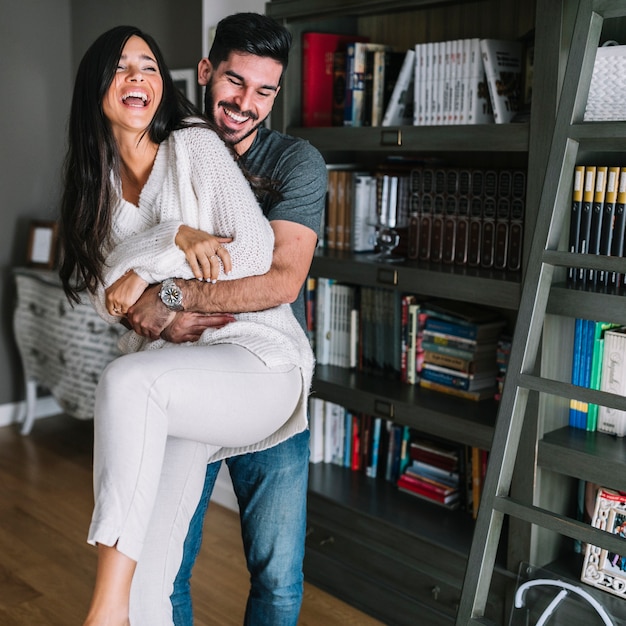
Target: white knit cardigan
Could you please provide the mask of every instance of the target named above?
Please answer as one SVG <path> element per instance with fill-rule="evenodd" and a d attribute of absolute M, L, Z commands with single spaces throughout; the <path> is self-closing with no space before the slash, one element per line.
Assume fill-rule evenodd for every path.
<path fill-rule="evenodd" d="M 181 224 L 185 224 L 219 236 L 232 237 L 233 241 L 226 245 L 232 260 L 232 271 L 227 275 L 221 270 L 219 280 L 229 280 L 266 273 L 271 265 L 273 250 L 273 233 L 239 167 L 222 141 L 214 132 L 203 128 L 186 128 L 172 133 L 159 147 L 152 171 L 136 206 L 122 199 L 119 183 L 119 200 L 113 214 L 112 247 L 107 256 L 103 285 L 92 299 L 100 316 L 111 323 L 119 323 L 119 318 L 109 315 L 105 307 L 104 290 L 128 270 L 133 269 L 149 283 L 159 282 L 169 277 L 193 278 L 184 254 L 173 242 Z M 245 347 L 270 366 L 296 364 L 302 372 L 303 390 L 298 408 L 281 429 L 266 439 L 249 447 L 221 449 L 211 461 L 242 453 L 268 448 L 305 429 L 307 425 L 307 400 L 314 364 L 314 357 L 307 337 L 292 313 L 290 305 L 286 304 L 265 311 L 235 314 L 236 320 L 220 329 L 207 329 L 196 343 L 185 344 L 190 346 L 230 343 Z M 126 353 L 175 345 L 162 340 L 150 341 L 130 331 L 120 340 L 120 348 Z"/>

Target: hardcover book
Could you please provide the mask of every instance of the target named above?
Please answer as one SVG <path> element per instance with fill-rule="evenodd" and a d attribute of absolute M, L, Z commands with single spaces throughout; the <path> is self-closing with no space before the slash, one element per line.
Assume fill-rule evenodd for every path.
<path fill-rule="evenodd" d="M 302 37 L 302 124 L 306 127 L 332 126 L 333 91 L 334 73 L 334 55 L 336 51 L 341 51 L 348 42 L 365 39 L 356 35 L 351 35 L 316 32 L 303 32 Z"/>
<path fill-rule="evenodd" d="M 522 50 L 522 42 L 516 41 L 489 39 L 480 39 L 480 45 L 494 117 L 495 123 L 506 123 L 511 121 L 519 110 L 521 99 Z"/>
<path fill-rule="evenodd" d="M 415 49 L 409 49 L 405 54 L 404 61 L 382 120 L 382 126 L 390 126 L 413 125 L 414 92 L 414 81 Z"/>
<path fill-rule="evenodd" d="M 604 337 L 604 346 L 601 381 L 601 390 L 622 396 L 626 396 L 626 327 L 616 329 L 606 330 Z M 597 430 L 622 437 L 626 432 L 626 411 L 600 406 L 598 418 Z"/>

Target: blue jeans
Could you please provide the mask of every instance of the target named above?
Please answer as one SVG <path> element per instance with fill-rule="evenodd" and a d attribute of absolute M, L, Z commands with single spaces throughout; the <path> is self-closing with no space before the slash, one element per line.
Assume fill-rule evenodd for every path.
<path fill-rule="evenodd" d="M 243 543 L 251 582 L 244 622 L 245 626 L 296 626 L 302 601 L 303 587 L 302 567 L 306 529 L 306 498 L 308 482 L 309 434 L 307 430 L 270 449 L 226 459 L 240 510 Z M 190 585 L 192 569 L 201 545 L 204 517 L 220 466 L 219 462 L 208 465 L 204 489 L 199 505 L 192 519 L 185 543 L 182 563 L 175 582 L 171 598 L 175 626 L 193 626 L 193 616 Z"/>

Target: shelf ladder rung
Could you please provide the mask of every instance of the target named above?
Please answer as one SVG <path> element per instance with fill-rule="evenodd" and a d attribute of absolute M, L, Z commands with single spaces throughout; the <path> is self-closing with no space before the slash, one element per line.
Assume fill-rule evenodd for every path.
<path fill-rule="evenodd" d="M 626 538 L 599 529 L 585 523 L 536 506 L 522 503 L 509 497 L 497 496 L 494 500 L 494 508 L 502 513 L 555 532 L 590 544 L 599 546 L 615 553 L 622 554 L 626 548 Z"/>
<path fill-rule="evenodd" d="M 577 386 L 572 384 L 527 374 L 521 374 L 519 378 L 518 386 L 530 390 L 557 396 L 591 403 L 626 411 L 626 397 L 608 392 Z"/>

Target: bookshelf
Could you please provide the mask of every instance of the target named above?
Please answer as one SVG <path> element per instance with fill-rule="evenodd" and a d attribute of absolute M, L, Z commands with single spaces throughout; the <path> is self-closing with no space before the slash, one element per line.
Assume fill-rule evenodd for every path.
<path fill-rule="evenodd" d="M 287 25 L 294 35 L 294 46 L 281 95 L 272 114 L 272 127 L 308 140 L 320 150 L 329 163 L 378 163 L 387 156 L 436 156 L 457 167 L 524 167 L 527 171 L 525 233 L 532 233 L 552 132 L 563 59 L 567 49 L 572 10 L 565 1 L 485 0 L 448 1 L 426 0 L 273 0 L 266 5 L 266 13 Z M 306 128 L 301 127 L 301 33 L 307 31 L 357 33 L 404 51 L 419 42 L 468 37 L 518 38 L 535 29 L 535 56 L 546 61 L 535 66 L 532 109 L 529 121 L 523 123 L 458 126 L 347 128 L 340 127 Z M 436 626 L 454 623 L 472 536 L 472 517 L 424 503 L 398 492 L 396 487 L 329 464 L 311 465 L 308 511 L 309 525 L 304 574 L 310 581 L 390 624 L 428 623 Z M 420 388 L 331 366 L 317 368 L 313 391 L 321 398 L 453 441 L 490 449 L 498 404 L 491 401 L 476 403 L 433 393 L 420 393 Z M 311 274 L 357 285 L 385 287 L 430 297 L 447 298 L 498 308 L 514 324 L 521 297 L 523 274 L 413 262 L 384 265 L 347 252 L 320 251 L 314 259 Z M 507 608 L 520 560 L 533 560 L 534 530 L 512 524 L 511 532 L 520 533 L 513 542 L 501 541 L 486 614 L 497 623 L 508 622 Z M 524 441 L 530 460 L 515 488 L 523 493 L 534 490 L 536 428 L 527 428 Z M 524 236 L 524 260 L 528 259 L 530 236 Z M 552 445 L 568 447 L 560 439 Z"/>

